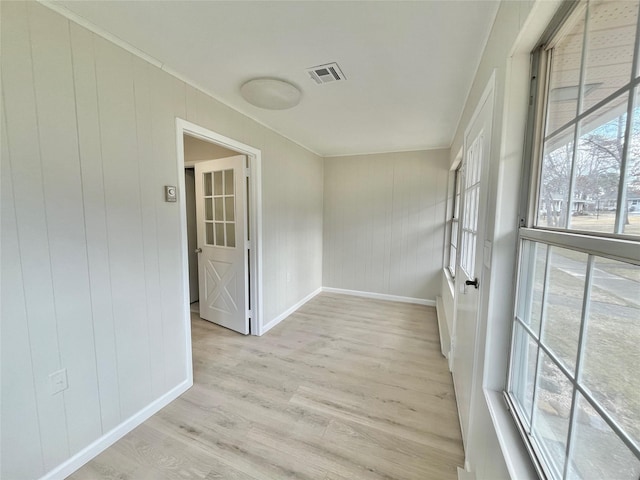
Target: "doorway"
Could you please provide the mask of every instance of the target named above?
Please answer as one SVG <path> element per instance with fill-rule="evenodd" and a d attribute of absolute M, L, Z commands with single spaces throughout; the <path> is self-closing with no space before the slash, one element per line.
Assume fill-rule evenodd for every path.
<path fill-rule="evenodd" d="M 262 335 L 261 220 L 261 152 L 257 149 L 181 119 L 177 119 L 177 160 L 180 186 L 178 198 L 181 218 L 184 285 L 184 301 L 187 315 L 195 307 L 202 313 L 201 295 L 209 295 L 208 312 L 200 316 L 245 334 Z M 229 255 L 231 242 L 224 240 L 235 226 L 234 221 L 218 221 L 211 216 L 211 221 L 205 221 L 205 208 L 211 204 L 211 215 L 215 215 L 215 203 L 231 202 L 231 194 L 213 192 L 206 198 L 201 188 L 199 200 L 196 185 L 201 186 L 205 178 L 211 180 L 210 187 L 214 188 L 214 177 L 229 175 L 227 167 L 217 167 L 235 156 L 234 200 L 242 204 L 238 206 L 244 230 L 233 242 L 235 252 L 236 274 L 242 281 L 230 286 L 227 280 L 230 276 L 221 271 L 221 259 L 208 258 L 214 253 Z M 233 304 L 236 308 L 235 323 L 229 323 L 223 314 Z M 215 246 L 216 231 L 224 244 Z M 200 226 L 196 214 L 196 205 L 200 203 Z M 228 204 L 222 215 L 231 215 Z M 204 258 L 198 251 L 206 252 Z"/>

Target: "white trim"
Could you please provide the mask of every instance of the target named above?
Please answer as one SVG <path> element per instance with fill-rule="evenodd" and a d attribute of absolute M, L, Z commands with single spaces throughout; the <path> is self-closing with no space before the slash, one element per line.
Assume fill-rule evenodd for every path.
<path fill-rule="evenodd" d="M 178 168 L 178 202 L 180 219 L 181 239 L 181 251 L 180 253 L 183 266 L 182 299 L 183 303 L 183 321 L 185 332 L 185 363 L 187 380 L 193 384 L 193 360 L 191 330 L 190 293 L 188 255 L 187 256 L 188 245 L 187 234 L 185 173 L 184 168 Z M 179 128 L 178 131 L 176 141 L 178 152 L 182 152 L 182 158 L 184 155 L 183 135 Z M 180 161 L 180 153 L 178 156 L 178 166 Z"/>
<path fill-rule="evenodd" d="M 261 150 L 222 135 L 180 118 L 176 118 L 177 152 L 177 164 L 180 190 L 185 192 L 184 173 L 185 164 L 184 155 L 183 135 L 188 134 L 210 143 L 214 143 L 249 157 L 250 174 L 249 178 L 250 186 L 250 249 L 252 253 L 250 261 L 251 280 L 250 285 L 252 311 L 253 315 L 250 321 L 252 335 L 261 335 L 263 306 L 262 295 L 262 221 Z M 186 208 L 184 195 L 178 194 L 178 201 L 180 210 L 182 234 L 181 239 L 181 251 L 183 270 L 183 283 L 185 308 L 187 312 L 186 321 L 191 321 L 188 313 L 189 305 L 188 264 L 187 251 L 186 216 Z M 188 356 L 191 360 L 191 347 L 189 342 Z"/>
<path fill-rule="evenodd" d="M 401 296 L 377 293 L 344 289 L 329 287 L 323 287 L 322 291 L 329 293 L 333 293 L 356 296 L 367 298 L 415 304 L 430 306 L 436 306 L 436 302 L 435 300 Z"/>
<path fill-rule="evenodd" d="M 485 398 L 487 405 L 501 450 L 508 470 L 511 478 L 518 479 L 526 479 L 537 480 L 538 478 L 532 463 L 531 458 L 524 444 L 511 415 L 507 409 L 506 405 L 501 393 L 494 390 L 484 389 Z"/>
<path fill-rule="evenodd" d="M 317 295 L 323 291 L 322 286 L 308 295 L 285 311 L 272 320 L 267 324 L 263 326 L 259 334 L 262 335 L 267 332 L 278 324 L 283 320 L 292 314 L 298 309 Z"/>
<path fill-rule="evenodd" d="M 450 332 L 448 331 L 448 327 L 443 301 L 441 296 L 436 296 L 436 311 L 440 343 L 441 347 L 441 353 L 445 358 L 449 359 L 450 351 Z"/>
<path fill-rule="evenodd" d="M 423 152 L 426 151 L 447 150 L 450 148 L 450 145 L 445 146 L 424 146 L 423 148 L 411 147 L 407 149 L 395 150 L 389 150 L 371 151 L 355 153 L 333 154 L 321 155 L 325 158 L 334 158 L 347 157 L 358 156 L 379 155 L 399 153 Z"/>
<path fill-rule="evenodd" d="M 588 235 L 590 232 L 584 233 L 568 230 L 562 231 L 537 228 L 520 228 L 519 233 L 521 239 L 550 244 L 562 247 L 586 252 L 594 255 L 617 259 L 622 261 L 640 265 L 640 249 L 637 241 L 619 237 L 601 237 Z"/>
<path fill-rule="evenodd" d="M 44 475 L 40 480 L 60 480 L 64 479 L 105 450 L 170 403 L 190 388 L 193 384 L 192 379 L 187 379 L 156 400 L 151 403 L 105 434 L 73 456 Z"/>
<path fill-rule="evenodd" d="M 71 21 L 85 28 L 91 32 L 105 39 L 132 54 L 153 65 L 172 76 L 190 86 L 198 90 L 229 108 L 247 117 L 271 131 L 294 143 L 304 149 L 318 156 L 324 156 L 317 152 L 284 134 L 237 107 L 230 104 L 220 98 L 209 90 L 173 69 L 166 64 L 129 43 L 70 10 L 66 7 L 50 0 L 36 0 L 42 5 L 52 10 Z"/>

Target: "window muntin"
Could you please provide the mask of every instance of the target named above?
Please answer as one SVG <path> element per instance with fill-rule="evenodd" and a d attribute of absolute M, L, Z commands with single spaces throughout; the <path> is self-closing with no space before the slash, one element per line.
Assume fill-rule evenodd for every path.
<path fill-rule="evenodd" d="M 514 415 L 539 466 L 550 479 L 629 478 L 636 480 L 640 475 L 640 317 L 640 118 L 638 64 L 638 1 L 585 1 L 579 5 L 551 39 L 545 52 L 547 70 L 544 119 L 529 127 L 537 129 L 541 152 L 532 217 L 520 231 L 520 257 L 507 395 Z"/>

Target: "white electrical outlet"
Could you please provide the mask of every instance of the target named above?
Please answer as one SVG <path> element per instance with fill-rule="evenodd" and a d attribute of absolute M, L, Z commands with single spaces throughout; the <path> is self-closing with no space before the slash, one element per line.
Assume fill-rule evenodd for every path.
<path fill-rule="evenodd" d="M 49 375 L 51 390 L 51 394 L 54 395 L 68 388 L 67 372 L 65 367 L 62 369 L 54 372 Z"/>

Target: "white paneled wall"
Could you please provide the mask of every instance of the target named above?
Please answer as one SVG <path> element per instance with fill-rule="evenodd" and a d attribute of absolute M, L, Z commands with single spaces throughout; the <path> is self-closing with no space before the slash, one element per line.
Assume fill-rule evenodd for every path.
<path fill-rule="evenodd" d="M 187 336 L 180 243 L 181 237 L 178 204 L 163 202 L 163 186 L 178 184 L 176 157 L 176 116 L 262 150 L 264 317 L 265 324 L 322 285 L 322 159 L 142 60 L 35 2 L 1 2 L 2 112 L 2 279 L 2 316 L 1 479 L 34 479 L 46 474 L 156 400 L 188 381 Z M 69 389 L 52 395 L 49 374 L 63 368 L 67 369 Z"/>
<path fill-rule="evenodd" d="M 440 273 L 442 266 L 443 228 L 446 200 L 446 182 L 449 164 L 449 149 L 438 150 L 325 158 L 323 280 L 324 287 L 360 291 L 434 301 L 440 290 Z"/>

